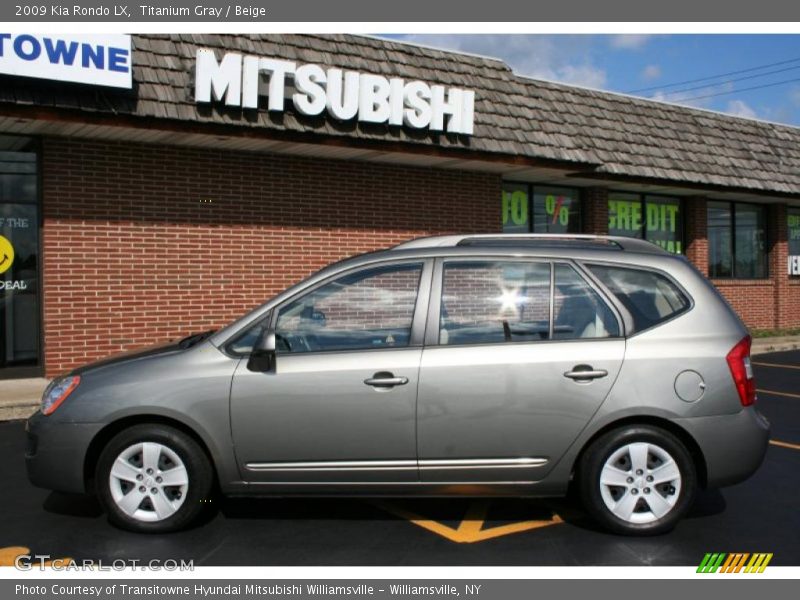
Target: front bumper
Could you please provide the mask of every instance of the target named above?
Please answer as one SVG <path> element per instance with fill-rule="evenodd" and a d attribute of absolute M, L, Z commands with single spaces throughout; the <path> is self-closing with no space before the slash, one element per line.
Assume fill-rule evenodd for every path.
<path fill-rule="evenodd" d="M 26 421 L 27 444 L 25 458 L 28 477 L 33 485 L 56 491 L 72 493 L 86 493 L 84 466 L 86 455 L 91 442 L 102 427 L 102 424 L 72 423 L 59 421 L 51 416 L 45 416 L 38 412 Z"/>
<path fill-rule="evenodd" d="M 706 483 L 709 488 L 722 487 L 735 484 L 745 480 L 755 473 L 762 463 L 768 447 L 770 431 L 769 421 L 752 406 L 732 415 L 678 419 L 674 421 L 687 430 L 698 444 L 705 460 L 706 468 Z"/>

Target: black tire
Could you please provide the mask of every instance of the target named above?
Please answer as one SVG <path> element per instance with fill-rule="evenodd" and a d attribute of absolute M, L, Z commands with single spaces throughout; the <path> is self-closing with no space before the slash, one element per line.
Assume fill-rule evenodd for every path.
<path fill-rule="evenodd" d="M 656 535 L 671 531 L 693 504 L 697 488 L 697 476 L 694 461 L 682 442 L 668 431 L 650 425 L 632 425 L 613 430 L 602 435 L 587 448 L 580 461 L 577 476 L 581 500 L 588 513 L 602 526 L 613 533 L 636 536 Z M 622 448 L 637 441 L 651 444 L 664 451 L 673 459 L 680 473 L 680 486 L 660 484 L 658 490 L 648 487 L 646 481 L 647 473 L 638 476 L 631 465 L 630 475 L 634 482 L 629 484 L 630 488 L 601 485 L 601 474 L 607 461 L 618 451 L 623 453 L 618 464 L 624 472 L 631 459 L 632 453 L 625 454 Z M 606 497 L 619 502 L 625 497 L 637 507 L 632 519 L 654 519 L 649 522 L 634 522 L 620 518 L 609 507 L 604 499 L 604 492 Z M 655 492 L 675 504 L 659 518 L 647 503 L 647 499 L 655 500 Z M 648 462 L 652 459 L 653 465 L 658 466 L 658 457 L 648 452 Z M 671 496 L 675 494 L 679 497 L 675 501 Z"/>
<path fill-rule="evenodd" d="M 116 526 L 131 531 L 149 533 L 164 533 L 183 529 L 194 523 L 210 505 L 214 479 L 213 468 L 203 448 L 191 437 L 178 429 L 160 424 L 140 424 L 121 431 L 110 440 L 101 452 L 97 464 L 95 482 L 97 495 L 108 516 L 110 522 Z M 184 494 L 181 487 L 157 488 L 162 490 L 162 495 L 171 494 L 171 499 L 180 506 L 171 516 L 157 520 L 143 520 L 125 513 L 114 498 L 113 485 L 111 481 L 111 470 L 119 456 L 129 448 L 145 442 L 153 442 L 176 454 L 185 467 L 188 482 Z M 125 493 L 124 498 L 129 493 L 141 494 L 142 501 L 136 514 L 145 515 L 152 511 L 152 517 L 157 517 L 155 507 L 147 497 L 150 491 L 140 491 L 148 481 L 124 483 L 124 487 L 132 485 L 133 489 L 126 492 L 120 485 L 115 493 Z M 166 450 L 159 455 L 165 468 L 169 468 L 170 461 Z"/>

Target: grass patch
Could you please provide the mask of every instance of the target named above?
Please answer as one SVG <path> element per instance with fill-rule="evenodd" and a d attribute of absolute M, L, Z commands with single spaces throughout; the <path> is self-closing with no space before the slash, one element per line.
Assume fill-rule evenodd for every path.
<path fill-rule="evenodd" d="M 793 327 L 795 328 L 773 329 L 751 329 L 750 332 L 753 338 L 782 337 L 800 335 L 800 327 Z"/>

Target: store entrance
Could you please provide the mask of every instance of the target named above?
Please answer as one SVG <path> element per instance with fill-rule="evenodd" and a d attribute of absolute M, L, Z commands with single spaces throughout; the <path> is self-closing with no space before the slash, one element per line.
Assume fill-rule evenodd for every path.
<path fill-rule="evenodd" d="M 35 376 L 41 374 L 40 295 L 40 263 L 38 182 L 37 171 L 37 154 L 31 139 L 0 135 L 0 379 Z"/>

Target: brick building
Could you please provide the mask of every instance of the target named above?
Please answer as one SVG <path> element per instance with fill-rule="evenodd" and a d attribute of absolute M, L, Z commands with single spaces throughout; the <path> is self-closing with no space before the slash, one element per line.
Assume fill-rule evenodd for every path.
<path fill-rule="evenodd" d="M 116 55 L 101 37 L 0 36 L 0 295 L 0 378 L 58 373 L 94 358 L 220 326 L 332 260 L 422 235 L 455 232 L 576 232 L 640 236 L 685 255 L 711 279 L 752 329 L 800 327 L 800 271 L 800 208 L 800 129 L 520 77 L 500 61 L 359 36 L 215 35 L 133 35 Z M 77 77 L 36 70 L 44 58 L 60 67 L 83 69 Z M 128 77 L 130 84 L 100 83 L 110 69 Z"/>

